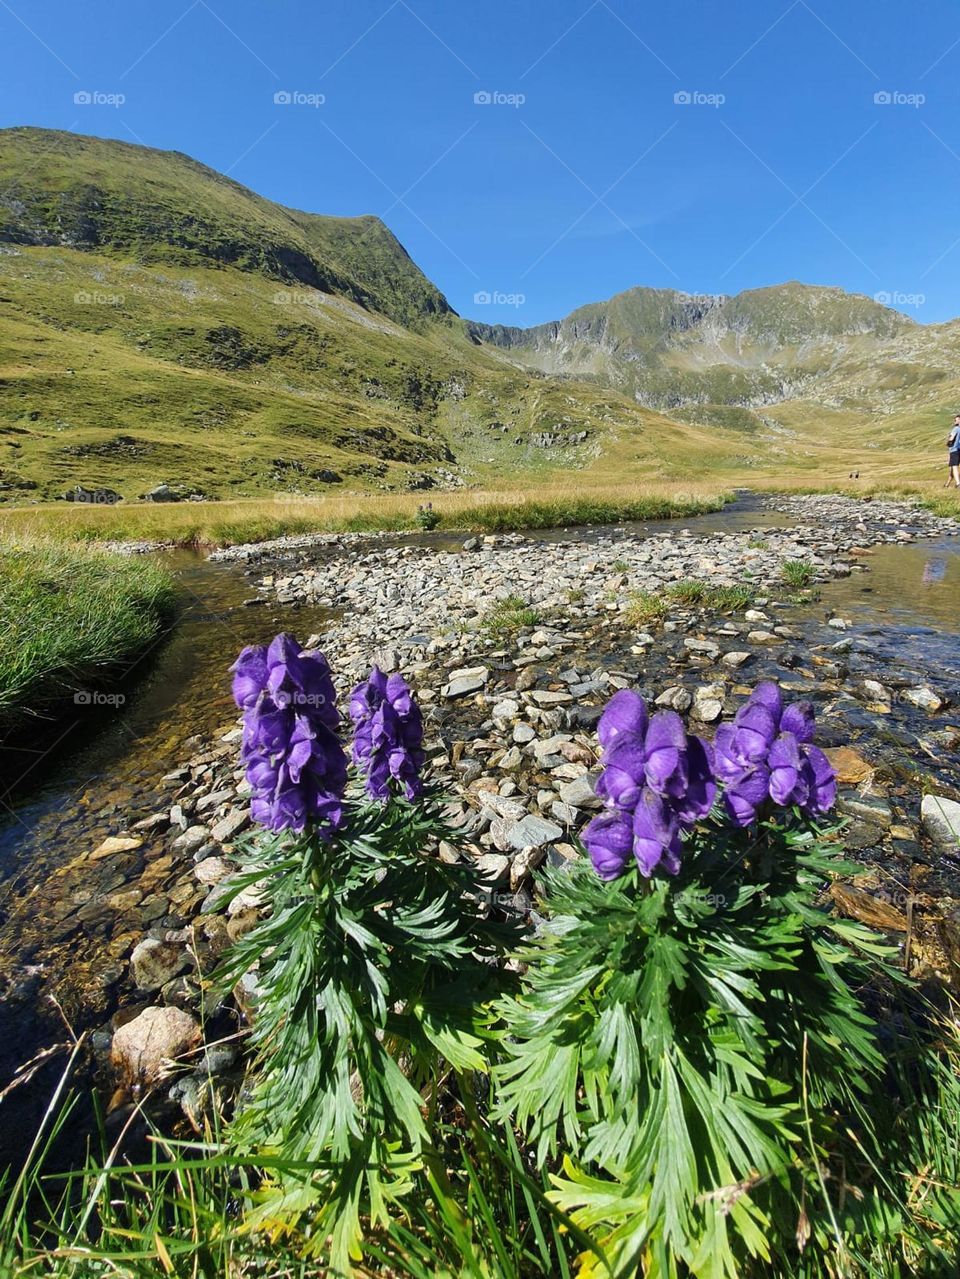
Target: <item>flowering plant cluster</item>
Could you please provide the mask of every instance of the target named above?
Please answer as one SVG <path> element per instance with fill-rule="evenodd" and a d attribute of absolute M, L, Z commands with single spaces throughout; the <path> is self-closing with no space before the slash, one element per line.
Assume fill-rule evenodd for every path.
<path fill-rule="evenodd" d="M 322 839 L 329 839 L 343 824 L 347 761 L 338 733 L 341 721 L 329 665 L 322 652 L 303 650 L 293 635 L 278 634 L 269 646 L 245 647 L 233 667 L 233 697 L 243 712 L 242 758 L 252 790 L 251 813 L 255 821 L 271 830 L 304 832 L 310 825 Z M 409 800 L 421 794 L 422 716 L 404 679 L 398 674 L 387 677 L 375 666 L 369 677 L 351 693 L 350 714 L 356 728 L 352 752 L 354 763 L 365 777 L 368 796 L 384 801 L 391 795 L 391 780 L 396 780 Z"/>
<path fill-rule="evenodd" d="M 649 879 L 657 870 L 676 876 L 680 866 L 681 836 L 709 813 L 721 787 L 725 809 L 736 827 L 752 825 L 768 801 L 783 807 L 796 807 L 810 815 L 828 812 L 837 793 L 834 773 L 824 753 L 812 743 L 816 723 L 810 703 L 802 702 L 784 707 L 781 691 L 773 681 L 759 684 L 731 723 L 719 726 L 713 746 L 686 732 L 678 714 L 668 711 L 649 716 L 643 697 L 630 690 L 621 690 L 612 697 L 598 723 L 602 770 L 595 789 L 607 810 L 588 824 L 582 840 L 601 879 L 613 880 L 624 872 L 632 852 L 642 875 Z"/>
<path fill-rule="evenodd" d="M 327 837 L 343 822 L 342 796 L 346 781 L 346 757 L 338 737 L 339 715 L 329 666 L 322 653 L 305 651 L 290 634 L 280 634 L 267 646 L 245 647 L 233 667 L 233 697 L 244 713 L 241 756 L 252 791 L 251 812 L 254 820 L 270 829 L 303 831 L 310 820 Z"/>
<path fill-rule="evenodd" d="M 815 728 L 815 716 L 808 701 L 784 706 L 781 691 L 776 683 L 769 681 L 759 684 L 731 723 L 719 726 L 715 740 L 716 777 L 724 783 L 724 804 L 735 826 L 750 826 L 768 799 L 775 805 L 797 808 L 811 815 L 826 813 L 832 808 L 836 793 L 835 773 L 822 750 L 812 744 Z"/>
<path fill-rule="evenodd" d="M 392 1206 L 409 1194 L 413 1176 L 437 1157 L 425 1115 L 437 1107 L 436 1092 L 447 1087 L 448 1072 L 484 1071 L 487 1061 L 480 1050 L 492 1035 L 486 1005 L 503 987 L 502 960 L 519 939 L 514 925 L 489 919 L 469 860 L 454 866 L 427 852 L 458 837 L 445 816 L 443 801 L 423 779 L 422 715 L 404 678 L 376 669 L 350 692 L 351 756 L 357 780 L 351 785 L 331 669 L 322 653 L 304 650 L 292 636 L 281 633 L 266 647 L 245 648 L 233 668 L 233 696 L 243 712 L 242 758 L 252 791 L 251 814 L 262 829 L 247 842 L 247 868 L 230 884 L 231 895 L 256 886 L 268 908 L 229 950 L 216 980 L 225 993 L 256 972 L 257 992 L 250 1042 L 255 1055 L 254 1084 L 231 1124 L 231 1141 L 242 1152 L 267 1149 L 282 1161 L 264 1180 L 250 1226 L 310 1217 L 305 1252 L 323 1256 L 323 1273 L 351 1274 L 365 1228 L 386 1229 Z"/>
<path fill-rule="evenodd" d="M 374 799 L 384 800 L 389 797 L 391 779 L 400 786 L 406 798 L 412 801 L 422 793 L 420 773 L 423 763 L 422 739 L 423 735 L 422 715 L 405 680 L 398 674 L 386 675 L 374 666 L 368 679 L 353 689 L 350 700 L 350 715 L 355 727 L 353 761 L 365 775 L 367 793 Z"/>
<path fill-rule="evenodd" d="M 582 837 L 596 871 L 604 879 L 614 879 L 622 873 L 632 852 L 643 875 L 649 878 L 658 868 L 675 875 L 679 867 L 681 832 L 709 813 L 717 790 L 712 774 L 712 751 L 701 739 L 686 733 L 679 715 L 669 710 L 649 717 L 644 699 L 631 690 L 621 690 L 612 697 L 599 721 L 598 735 L 603 751 L 603 769 L 596 788 L 608 810 L 589 824 Z"/>
<path fill-rule="evenodd" d="M 878 937 L 825 907 L 824 887 L 844 868 L 834 832 L 827 839 L 809 819 L 830 810 L 837 786 L 828 759 L 814 744 L 814 714 L 806 702 L 785 706 L 778 686 L 763 682 L 710 744 L 687 731 L 675 711 L 654 713 L 634 690 L 616 692 L 598 720 L 602 768 L 595 789 L 605 808 L 582 833 L 588 857 L 542 873 L 538 929 L 521 938 L 520 923 L 489 912 L 478 893 L 473 858 L 456 861 L 423 854 L 457 838 L 439 793 L 424 783 L 423 718 L 403 677 L 374 668 L 349 696 L 351 784 L 331 671 L 323 655 L 279 634 L 269 646 L 244 649 L 234 667 L 233 696 L 244 712 L 242 755 L 260 833 L 234 892 L 261 883 L 269 910 L 233 945 L 219 975 L 225 991 L 254 971 L 259 988 L 250 1041 L 256 1054 L 255 1084 L 230 1129 L 237 1148 L 278 1154 L 247 1224 L 252 1230 L 307 1218 L 305 1253 L 340 1274 L 351 1274 L 367 1233 L 380 1238 L 411 1209 L 417 1185 L 435 1187 L 451 1134 L 439 1116 L 459 1099 L 456 1137 L 512 1149 L 517 1132 L 541 1162 L 563 1158 L 542 1197 L 585 1249 L 579 1274 L 688 1274 L 694 1279 L 725 1279 L 770 1265 L 782 1274 L 796 1247 L 798 1217 L 829 1176 L 849 1183 L 859 1158 L 867 1191 L 880 1147 L 869 1119 L 847 1140 L 852 1115 L 865 1115 L 884 1066 L 874 1017 L 859 996 L 888 954 Z M 829 1257 L 834 1237 L 814 1223 L 805 1255 Z M 474 1094 L 484 1073 L 493 1075 L 486 1116 L 479 1124 Z M 807 1096 L 817 1098 L 816 1129 L 809 1118 Z"/>

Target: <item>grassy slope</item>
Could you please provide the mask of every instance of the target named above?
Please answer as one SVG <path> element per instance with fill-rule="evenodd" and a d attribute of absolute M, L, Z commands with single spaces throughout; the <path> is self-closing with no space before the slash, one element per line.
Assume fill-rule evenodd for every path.
<path fill-rule="evenodd" d="M 454 458 L 471 475 L 540 471 L 566 461 L 584 466 L 609 432 L 630 433 L 639 459 L 657 457 L 670 423 L 604 388 L 538 378 L 469 343 L 455 324 L 437 321 L 417 333 L 337 297 L 228 268 L 149 266 L 69 249 L 32 247 L 0 256 L 0 293 L 11 316 L 0 327 L 0 483 L 38 485 L 20 492 L 50 499 L 76 483 L 111 486 L 131 499 L 159 482 L 181 482 L 217 497 L 248 496 L 266 491 L 323 492 L 330 486 L 315 473 L 333 469 L 353 488 L 375 485 L 406 488 L 413 473 L 450 467 Z M 592 437 L 585 448 L 542 450 L 530 444 L 531 434 L 586 429 Z"/>
<path fill-rule="evenodd" d="M 14 540 L 0 544 L 0 740 L 9 731 L 25 724 L 31 716 L 48 712 L 78 691 L 88 693 L 148 649 L 158 637 L 174 606 L 171 579 L 157 566 L 91 548 L 58 546 L 33 540 Z"/>
<path fill-rule="evenodd" d="M 226 265 L 345 295 L 406 325 L 451 310 L 439 290 L 422 274 L 382 222 L 375 217 L 331 218 L 295 211 L 273 203 L 186 155 L 47 129 L 18 128 L 0 131 L 0 239 L 22 244 L 59 244 L 130 256 L 145 262 Z"/>

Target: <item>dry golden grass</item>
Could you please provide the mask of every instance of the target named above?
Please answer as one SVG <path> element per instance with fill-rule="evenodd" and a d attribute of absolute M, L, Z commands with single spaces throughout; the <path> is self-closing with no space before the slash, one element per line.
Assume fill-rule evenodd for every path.
<path fill-rule="evenodd" d="M 721 507 L 727 495 L 718 483 L 688 484 L 664 481 L 612 485 L 597 480 L 572 483 L 567 479 L 503 491 L 479 490 L 394 495 L 352 494 L 313 498 L 287 496 L 219 502 L 101 506 L 60 503 L 6 509 L 0 513 L 0 536 L 35 534 L 66 540 L 97 541 L 122 540 L 169 541 L 179 544 L 225 545 L 307 531 L 365 531 L 416 528 L 418 509 L 429 502 L 442 528 L 479 529 L 533 528 L 608 520 L 686 515 Z"/>

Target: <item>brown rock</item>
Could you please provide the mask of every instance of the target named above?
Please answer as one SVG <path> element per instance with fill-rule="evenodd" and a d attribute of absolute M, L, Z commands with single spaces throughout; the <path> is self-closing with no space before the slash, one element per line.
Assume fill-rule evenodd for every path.
<path fill-rule="evenodd" d="M 824 751 L 837 776 L 837 781 L 841 784 L 856 785 L 871 778 L 875 771 L 874 767 L 853 749 L 847 745 L 833 748 L 828 748 Z"/>
<path fill-rule="evenodd" d="M 126 1086 L 132 1089 L 148 1088 L 165 1077 L 173 1060 L 200 1044 L 201 1034 L 199 1023 L 190 1014 L 179 1008 L 150 1006 L 137 1016 L 117 1029 L 114 1034 L 111 1049 L 111 1062 Z"/>
<path fill-rule="evenodd" d="M 97 861 L 117 854 L 134 850 L 142 846 L 143 838 L 131 836 L 112 836 L 104 840 L 90 855 L 90 860 Z"/>

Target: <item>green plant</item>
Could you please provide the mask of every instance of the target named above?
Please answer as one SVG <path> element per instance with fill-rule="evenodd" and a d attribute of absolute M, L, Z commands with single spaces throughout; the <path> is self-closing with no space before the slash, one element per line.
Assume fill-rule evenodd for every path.
<path fill-rule="evenodd" d="M 513 1116 L 542 1159 L 562 1154 L 565 1174 L 556 1178 L 553 1198 L 584 1228 L 596 1230 L 615 1266 L 645 1266 L 645 1273 L 719 1279 L 755 1272 L 761 1263 L 789 1267 L 797 1260 L 795 1237 L 805 1204 L 822 1195 L 821 1179 L 843 1177 L 856 1190 L 875 1181 L 848 1132 L 851 1114 L 862 1113 L 884 1070 L 874 1022 L 857 993 L 865 982 L 890 977 L 884 963 L 893 954 L 862 925 L 833 917 L 818 902 L 832 876 L 852 871 L 838 858 L 832 834 L 767 824 L 748 833 L 712 828 L 698 831 L 688 843 L 677 879 L 644 881 L 636 869 L 612 883 L 603 884 L 585 860 L 566 873 L 547 872 L 546 929 L 520 953 L 525 972 L 522 993 L 502 1003 L 508 1059 L 496 1072 L 503 1113 Z M 811 1219 L 807 1257 L 842 1258 L 845 1246 L 825 1216 Z M 877 1139 L 868 1122 L 859 1141 L 876 1149 Z"/>
<path fill-rule="evenodd" d="M 789 560 L 783 563 L 781 570 L 784 580 L 791 586 L 798 589 L 806 588 L 815 578 L 817 571 L 816 566 L 807 561 Z"/>
<path fill-rule="evenodd" d="M 440 513 L 434 510 L 431 504 L 418 506 L 415 518 L 416 525 L 420 528 L 429 531 L 436 529 L 441 524 L 441 518 Z"/>
<path fill-rule="evenodd" d="M 668 610 L 668 603 L 662 595 L 657 595 L 647 591 L 635 591 L 628 596 L 627 604 L 622 614 L 627 626 L 636 628 L 662 618 Z"/>
<path fill-rule="evenodd" d="M 484 617 L 482 625 L 493 635 L 510 635 L 525 627 L 532 627 L 538 624 L 540 616 L 536 609 L 528 605 L 522 597 L 510 595 L 497 601 Z"/>
<path fill-rule="evenodd" d="M 175 595 L 172 577 L 158 565 L 96 549 L 50 543 L 33 537 L 0 541 L 0 734 L 36 715 L 55 711 L 59 702 L 77 696 L 89 705 L 95 692 L 154 644 L 174 615 Z"/>
<path fill-rule="evenodd" d="M 493 962 L 509 934 L 484 920 L 481 903 L 467 894 L 476 885 L 468 870 L 422 855 L 431 842 L 458 837 L 443 821 L 439 799 L 428 798 L 414 804 L 396 798 L 385 804 L 348 801 L 344 833 L 330 844 L 315 837 L 262 836 L 252 854 L 258 865 L 237 879 L 236 892 L 260 884 L 270 898 L 270 915 L 237 943 L 224 964 L 220 980 L 226 989 L 255 969 L 259 991 L 253 1036 L 258 1075 L 251 1101 L 233 1124 L 232 1140 L 240 1151 L 279 1156 L 284 1166 L 271 1178 L 250 1221 L 254 1225 L 301 1223 L 309 1254 L 330 1254 L 331 1264 L 345 1272 L 360 1254 L 364 1219 L 375 1229 L 386 1226 L 391 1210 L 407 1196 L 420 1169 L 437 1164 L 430 1123 L 446 1074 L 486 1070 L 484 1003 L 501 984 L 503 973 Z"/>
<path fill-rule="evenodd" d="M 631 566 L 628 561 L 621 559 L 617 559 L 612 562 L 611 566 L 612 570 L 618 573 L 625 573 L 630 571 Z"/>
<path fill-rule="evenodd" d="M 698 606 L 705 609 L 724 612 L 746 607 L 753 597 L 753 590 L 747 585 L 714 585 L 695 579 L 686 579 L 667 586 L 666 592 L 669 597 L 681 604 Z"/>

